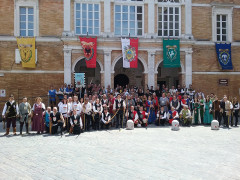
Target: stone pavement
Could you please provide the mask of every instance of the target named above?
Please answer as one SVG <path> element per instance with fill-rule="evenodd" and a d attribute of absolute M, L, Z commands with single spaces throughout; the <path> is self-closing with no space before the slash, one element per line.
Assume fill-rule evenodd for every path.
<path fill-rule="evenodd" d="M 39 135 L 34 134 L 21 136 L 11 136 L 3 137 L 2 123 L 0 123 L 0 151 L 1 155 L 0 162 L 0 179 L 45 179 L 113 179 L 172 179 L 176 180 L 180 179 L 184 180 L 188 179 L 193 180 L 204 179 L 202 180 L 240 179 L 240 128 L 223 129 L 222 127 L 219 131 L 213 131 L 208 127 L 203 126 L 191 127 L 181 127 L 180 131 L 171 131 L 170 127 L 160 127 L 150 126 L 147 130 L 143 128 L 136 129 L 132 131 L 124 130 L 93 131 L 84 133 L 79 136 L 70 136 L 66 133 L 63 137 L 59 136 Z"/>

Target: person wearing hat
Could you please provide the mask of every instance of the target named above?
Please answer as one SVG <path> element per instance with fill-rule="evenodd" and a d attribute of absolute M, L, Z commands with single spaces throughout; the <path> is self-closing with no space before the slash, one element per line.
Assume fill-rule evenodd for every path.
<path fill-rule="evenodd" d="M 29 133 L 28 130 L 28 120 L 31 114 L 31 105 L 27 102 L 27 98 L 25 97 L 23 97 L 23 101 L 19 106 L 20 123 L 20 135 L 22 135 L 22 131 L 24 123 L 25 121 L 26 130 L 27 135 Z"/>
<path fill-rule="evenodd" d="M 183 108 L 180 113 L 180 118 L 181 118 L 183 122 L 183 126 L 190 126 L 192 121 L 192 118 L 191 113 L 187 106 L 183 106 Z"/>
<path fill-rule="evenodd" d="M 101 123 L 101 129 L 104 129 L 104 127 L 107 129 L 109 129 L 110 122 L 111 120 L 111 116 L 109 112 L 108 113 L 108 109 L 109 108 L 105 107 L 102 114 L 100 115 L 102 116 L 101 119 L 100 125 Z"/>
<path fill-rule="evenodd" d="M 12 123 L 13 130 L 13 134 L 16 135 L 16 117 L 17 117 L 19 113 L 18 104 L 14 101 L 14 97 L 15 96 L 11 95 L 10 94 L 9 101 L 6 102 L 4 106 L 2 114 L 3 118 L 6 118 L 7 124 L 6 133 L 3 135 L 8 135 L 9 133 L 10 127 Z"/>
<path fill-rule="evenodd" d="M 122 99 L 120 94 L 118 94 L 117 97 L 117 99 L 115 99 L 113 107 L 113 111 L 117 113 L 116 116 L 116 128 L 120 127 L 119 126 L 119 123 L 122 129 L 123 127 L 122 128 L 123 124 L 123 114 L 126 108 L 126 105 L 124 100 Z"/>

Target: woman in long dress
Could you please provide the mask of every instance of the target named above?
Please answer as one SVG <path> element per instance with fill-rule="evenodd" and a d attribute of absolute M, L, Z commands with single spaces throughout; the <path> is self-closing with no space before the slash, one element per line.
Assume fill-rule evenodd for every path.
<path fill-rule="evenodd" d="M 149 96 L 147 101 L 146 102 L 147 113 L 151 113 L 149 114 L 148 123 L 150 124 L 154 122 L 155 122 L 156 117 L 155 113 L 154 104 L 152 100 L 151 96 Z"/>
<path fill-rule="evenodd" d="M 193 115 L 192 124 L 196 125 L 201 124 L 200 109 L 200 104 L 198 99 L 196 98 L 195 97 L 193 104 Z"/>
<path fill-rule="evenodd" d="M 42 99 L 39 97 L 37 97 L 35 101 L 36 101 L 34 105 L 33 104 L 32 113 L 32 131 L 37 131 L 38 135 L 39 134 L 44 132 L 44 121 L 43 117 L 45 109 L 45 105 L 42 103 Z"/>
<path fill-rule="evenodd" d="M 204 103 L 204 120 L 203 118 L 204 124 L 209 125 L 213 119 L 212 107 L 212 103 L 209 97 L 210 96 L 207 96 L 206 101 Z"/>

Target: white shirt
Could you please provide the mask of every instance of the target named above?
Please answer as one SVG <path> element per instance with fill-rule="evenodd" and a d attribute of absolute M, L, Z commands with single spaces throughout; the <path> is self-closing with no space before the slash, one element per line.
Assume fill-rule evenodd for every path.
<path fill-rule="evenodd" d="M 2 114 L 2 116 L 6 116 L 5 115 L 7 108 L 7 103 L 5 103 Z M 16 110 L 18 116 L 19 113 L 18 104 L 16 102 Z M 11 105 L 16 101 L 12 100 L 14 101 L 10 102 Z"/>
<path fill-rule="evenodd" d="M 111 118 L 110 116 L 109 116 L 108 115 L 109 113 L 108 111 L 106 115 L 107 116 L 108 116 L 108 119 L 107 118 L 107 122 L 104 118 L 104 113 L 102 113 L 102 117 L 101 121 L 105 124 L 112 119 Z"/>
<path fill-rule="evenodd" d="M 41 104 L 43 110 L 44 109 L 45 111 L 45 106 L 42 102 Z M 32 111 L 36 110 L 35 109 L 35 104 L 37 103 L 35 103 L 32 108 Z"/>
<path fill-rule="evenodd" d="M 77 104 L 77 102 L 73 102 L 72 105 L 72 110 L 76 110 L 77 111 L 77 115 L 80 115 L 82 110 L 82 106 L 79 101 Z"/>
<path fill-rule="evenodd" d="M 117 103 L 120 103 L 122 99 L 120 97 L 120 99 L 115 99 L 113 106 L 113 110 L 116 110 L 116 100 L 119 102 Z M 123 102 L 123 108 L 126 108 L 126 105 L 124 99 Z"/>
<path fill-rule="evenodd" d="M 99 103 L 100 107 L 100 108 L 99 112 L 96 108 L 95 103 L 93 106 L 93 111 L 96 113 L 102 112 L 103 110 L 101 103 L 100 105 Z"/>
<path fill-rule="evenodd" d="M 83 110 L 84 113 L 90 115 L 91 113 L 92 107 L 91 103 L 88 102 L 87 104 L 83 104 L 82 106 Z"/>
<path fill-rule="evenodd" d="M 81 116 L 79 122 L 80 120 L 80 126 L 82 129 L 83 126 Z M 73 120 L 74 119 L 70 118 L 70 124 L 73 125 Z M 78 115 L 74 115 L 75 120 L 77 116 Z"/>

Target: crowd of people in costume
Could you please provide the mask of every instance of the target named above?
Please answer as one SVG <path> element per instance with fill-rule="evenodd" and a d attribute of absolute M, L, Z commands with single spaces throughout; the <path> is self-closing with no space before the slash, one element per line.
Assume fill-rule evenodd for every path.
<path fill-rule="evenodd" d="M 29 125 L 31 124 L 32 131 L 36 131 L 38 134 L 43 133 L 49 133 L 53 134 L 69 132 L 71 134 L 79 134 L 86 131 L 114 128 L 123 128 L 129 125 L 125 122 L 132 121 L 135 127 L 146 127 L 150 124 L 154 124 L 158 126 L 162 126 L 171 125 L 173 120 L 178 120 L 182 126 L 201 125 L 210 125 L 212 120 L 215 119 L 219 121 L 219 125 L 229 128 L 229 125 L 234 126 L 238 126 L 238 122 L 239 104 L 237 98 L 230 99 L 225 95 L 219 99 L 215 94 L 206 95 L 202 92 L 196 92 L 191 85 L 187 88 L 179 85 L 175 88 L 173 85 L 170 89 L 164 85 L 154 90 L 152 86 L 145 91 L 141 88 L 133 87 L 122 87 L 118 85 L 114 90 L 109 87 L 105 88 L 95 84 L 90 84 L 86 87 L 79 88 L 75 88 L 71 85 L 64 84 L 58 91 L 51 87 L 48 93 L 49 99 L 49 108 L 43 103 L 41 98 L 37 97 L 32 107 L 27 101 L 27 97 L 23 97 L 22 102 L 18 105 L 14 99 L 13 95 L 9 96 L 9 101 L 5 103 L 2 114 L 7 124 L 5 136 L 9 134 L 10 127 L 12 123 L 14 136 L 16 133 L 16 118 L 19 118 L 20 124 L 20 135 L 25 124 L 26 128 L 26 133 L 29 133 Z"/>

